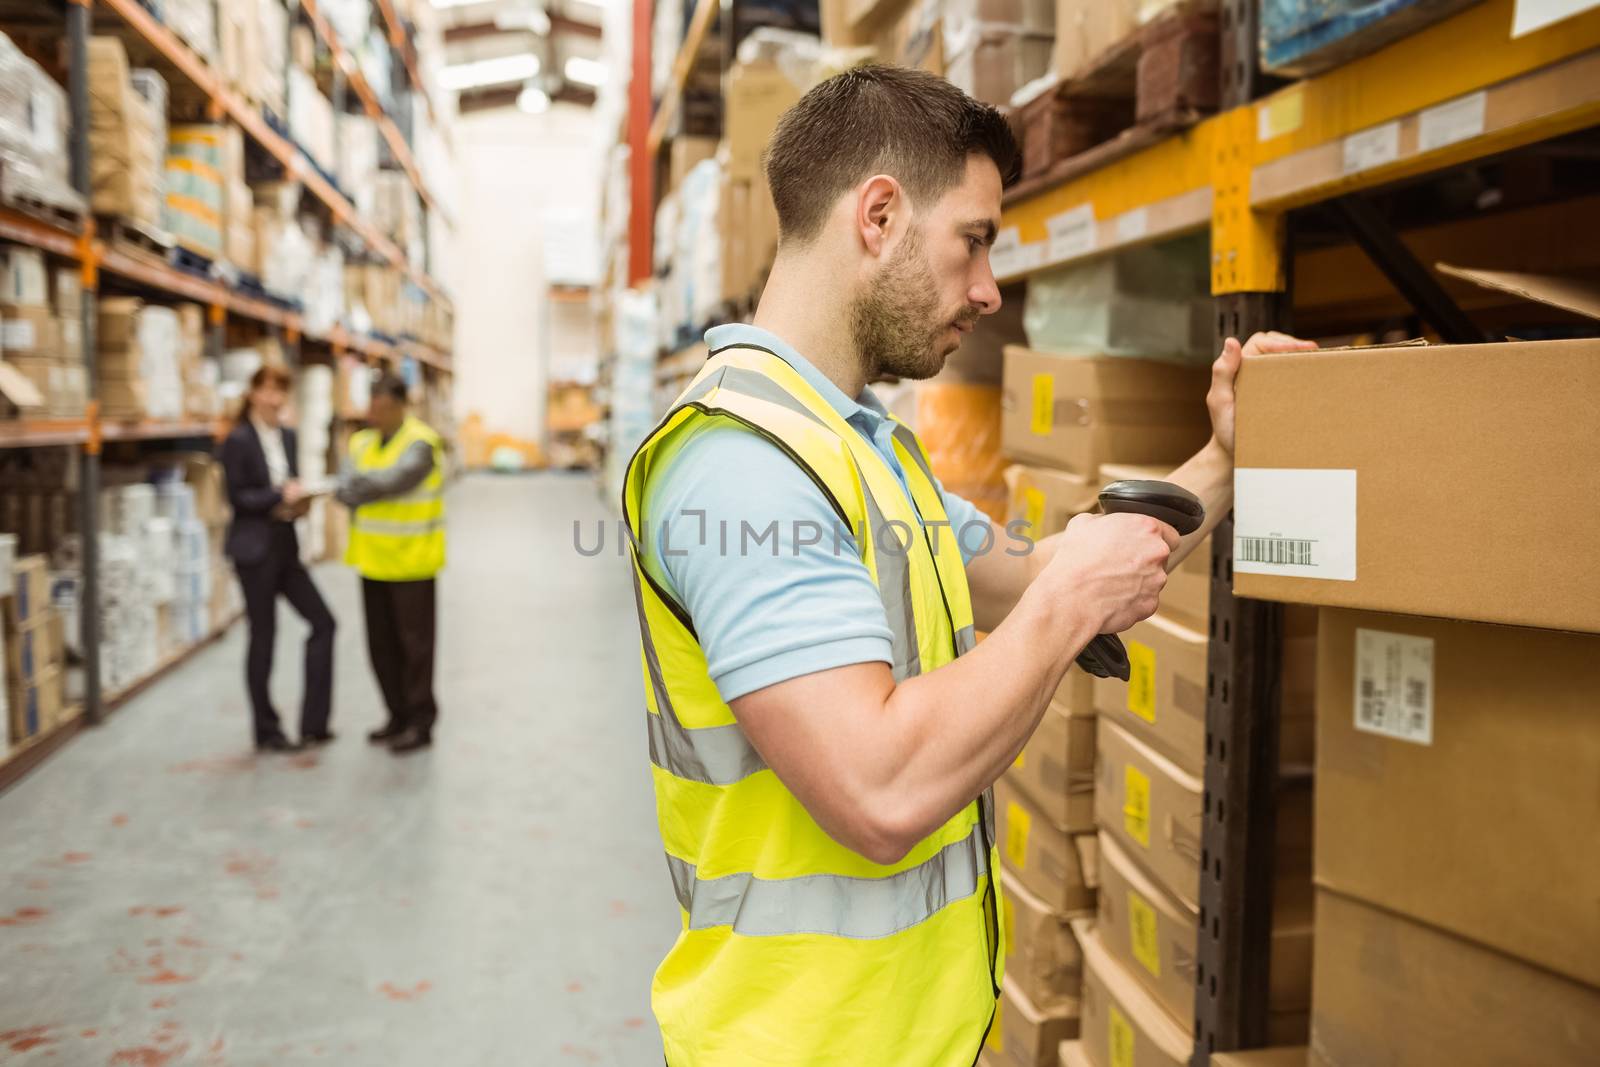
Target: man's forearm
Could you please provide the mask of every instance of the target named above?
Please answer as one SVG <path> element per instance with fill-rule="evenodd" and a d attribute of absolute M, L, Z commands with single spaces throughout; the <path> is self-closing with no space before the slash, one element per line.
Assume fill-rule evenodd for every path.
<path fill-rule="evenodd" d="M 1202 501 L 1205 509 L 1205 521 L 1199 529 L 1183 538 L 1166 565 L 1169 572 L 1177 568 L 1190 553 L 1201 544 L 1233 506 L 1233 460 L 1214 437 L 1210 442 L 1169 476 L 1167 480 L 1192 492 Z"/>

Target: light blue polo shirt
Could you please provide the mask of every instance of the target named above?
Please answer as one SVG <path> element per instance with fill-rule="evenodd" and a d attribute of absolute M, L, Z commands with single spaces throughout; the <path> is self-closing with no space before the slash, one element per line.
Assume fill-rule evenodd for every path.
<path fill-rule="evenodd" d="M 891 636 L 882 602 L 863 561 L 822 491 L 800 467 L 768 439 L 732 424 L 704 429 L 650 477 L 642 513 L 648 529 L 642 565 L 688 612 L 724 702 L 794 677 L 861 662 L 891 662 Z M 893 420 L 869 387 L 853 401 L 781 338 L 751 325 L 733 324 L 711 328 L 704 339 L 712 351 L 742 343 L 770 350 L 794 368 L 883 457 L 905 486 L 906 477 L 892 446 Z M 976 527 L 958 536 L 972 522 L 987 529 L 989 521 L 973 504 L 940 488 L 951 528 L 928 531 L 935 536 L 957 536 L 966 562 L 986 540 Z"/>

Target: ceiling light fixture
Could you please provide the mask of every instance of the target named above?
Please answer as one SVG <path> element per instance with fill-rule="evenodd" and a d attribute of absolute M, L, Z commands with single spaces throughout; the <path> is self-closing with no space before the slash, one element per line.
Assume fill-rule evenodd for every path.
<path fill-rule="evenodd" d="M 439 72 L 439 84 L 444 90 L 458 92 L 484 87 L 528 80 L 539 73 L 541 64 L 538 55 L 526 53 L 468 62 L 446 67 Z"/>

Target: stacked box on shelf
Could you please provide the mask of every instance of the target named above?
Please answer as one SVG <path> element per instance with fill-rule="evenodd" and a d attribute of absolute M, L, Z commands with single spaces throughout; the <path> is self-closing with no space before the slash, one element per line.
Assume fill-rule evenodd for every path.
<path fill-rule="evenodd" d="M 5 685 L 11 743 L 17 743 L 58 726 L 64 712 L 63 680 L 64 652 L 60 622 L 52 605 L 49 563 L 44 555 L 30 555 L 16 558 L 9 571 L 11 593 L 4 598 Z"/>
<path fill-rule="evenodd" d="M 100 400 L 104 415 L 116 419 L 174 419 L 183 416 L 185 408 L 180 347 L 181 332 L 177 313 L 172 308 L 147 304 L 135 297 L 112 297 L 99 301 L 97 333 Z"/>
<path fill-rule="evenodd" d="M 321 92 L 313 74 L 297 66 L 290 66 L 287 76 L 287 124 L 290 137 L 319 168 L 332 174 L 336 157 L 335 144 L 336 140 L 335 117 L 332 104 Z"/>
<path fill-rule="evenodd" d="M 286 119 L 288 111 L 286 77 L 289 24 L 288 12 L 279 0 L 217 0 L 218 69 L 231 83 L 233 88 L 251 104 L 265 109 L 280 119 Z"/>
<path fill-rule="evenodd" d="M 11 368 L 30 382 L 42 401 L 30 413 L 50 417 L 63 417 L 81 413 L 84 402 L 84 375 L 81 360 L 81 325 L 75 316 L 82 308 L 76 301 L 76 288 L 66 293 L 62 304 L 53 301 L 49 282 L 51 275 L 42 252 L 20 246 L 0 246 L 0 355 Z M 63 307 L 74 316 L 70 319 L 61 312 Z"/>
<path fill-rule="evenodd" d="M 146 227 L 159 228 L 162 218 L 161 167 L 165 149 L 164 131 L 165 117 L 156 104 L 136 91 L 122 40 L 108 36 L 94 36 L 88 42 L 88 77 L 90 104 L 89 144 L 91 164 L 91 204 L 95 212 L 121 218 Z"/>
<path fill-rule="evenodd" d="M 62 87 L 31 59 L 24 55 L 5 34 L 0 33 L 0 203 L 34 202 L 81 212 L 85 206 L 82 197 L 72 187 L 68 170 L 67 140 L 70 117 L 67 95 Z"/>
<path fill-rule="evenodd" d="M 165 24 L 198 55 L 209 63 L 217 58 L 217 39 L 216 6 L 214 0 L 162 0 L 160 7 L 160 17 Z"/>
<path fill-rule="evenodd" d="M 185 124 L 169 128 L 165 172 L 165 227 L 178 244 L 203 257 L 214 260 L 222 250 L 227 191 L 228 141 L 238 135 L 235 127 L 219 124 Z"/>
<path fill-rule="evenodd" d="M 309 365 L 302 368 L 296 386 L 297 433 L 299 453 L 297 459 L 300 480 L 309 483 L 323 482 L 328 478 L 332 426 L 335 413 L 335 371 L 328 365 Z M 300 525 L 302 552 L 310 562 L 326 557 L 325 531 L 327 500 L 318 498 Z"/>
<path fill-rule="evenodd" d="M 1476 0 L 1302 0 L 1264 0 L 1260 5 L 1259 41 L 1261 69 L 1282 76 L 1305 77 L 1356 59 L 1472 5 Z M 1568 3 L 1563 9 L 1568 14 L 1580 8 Z"/>
<path fill-rule="evenodd" d="M 1600 915 L 1584 887 L 1600 886 L 1600 814 L 1592 788 L 1600 778 L 1600 728 L 1593 697 L 1600 684 L 1600 559 L 1563 548 L 1600 521 L 1600 439 L 1593 431 L 1593 397 L 1600 388 L 1600 341 L 1579 338 L 1308 353 L 1247 361 L 1239 382 L 1234 583 L 1238 594 L 1321 606 L 1316 689 L 1316 957 L 1312 1020 L 1313 1063 L 1337 1067 L 1367 1062 L 1374 1047 L 1407 1064 L 1589 1063 L 1600 1044 Z M 1457 271 L 1481 284 L 1600 319 L 1600 291 L 1580 279 Z M 1458 508 L 1464 485 L 1474 500 L 1513 500 L 1511 507 Z"/>
<path fill-rule="evenodd" d="M 1056 8 L 1052 0 L 945 0 L 940 17 L 939 32 L 942 37 L 944 74 L 950 81 L 978 100 L 995 105 L 1006 105 L 1019 89 L 1050 73 L 1056 38 Z"/>
<path fill-rule="evenodd" d="M 357 213 L 364 217 L 371 217 L 374 211 L 376 191 L 375 184 L 379 168 L 380 140 L 377 124 L 365 114 L 343 114 L 338 117 L 338 132 L 339 144 L 337 177 L 340 185 L 351 197 Z"/>

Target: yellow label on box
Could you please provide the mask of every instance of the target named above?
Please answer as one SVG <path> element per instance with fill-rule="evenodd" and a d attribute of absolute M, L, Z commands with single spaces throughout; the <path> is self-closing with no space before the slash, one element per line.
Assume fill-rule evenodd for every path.
<path fill-rule="evenodd" d="M 1016 802 L 1009 802 L 1007 809 L 1006 855 L 1019 872 L 1026 869 L 1027 844 L 1031 825 L 1031 815 Z"/>
<path fill-rule="evenodd" d="M 1004 1054 L 1004 1045 L 1002 1032 L 1003 1028 L 1003 1000 L 997 1000 L 993 1018 L 985 1044 L 997 1054 Z"/>
<path fill-rule="evenodd" d="M 1128 894 L 1128 906 L 1132 951 L 1135 958 L 1153 976 L 1159 978 L 1161 974 L 1159 943 L 1155 910 L 1145 898 L 1135 890 L 1129 889 Z"/>
<path fill-rule="evenodd" d="M 1108 1013 L 1109 1023 L 1109 1055 L 1111 1067 L 1134 1067 L 1135 1039 L 1133 1028 L 1116 1004 L 1110 1004 Z"/>
<path fill-rule="evenodd" d="M 1026 760 L 1026 749 L 1019 752 L 1013 763 L 1014 769 L 1021 770 L 1025 768 Z"/>
<path fill-rule="evenodd" d="M 1023 518 L 1030 528 L 1033 536 L 1042 537 L 1045 533 L 1042 523 L 1045 509 L 1045 494 L 1037 488 L 1025 487 L 1022 492 L 1023 502 Z"/>
<path fill-rule="evenodd" d="M 1134 766 L 1125 764 L 1125 795 L 1123 807 L 1125 830 L 1136 841 L 1148 849 L 1150 838 L 1150 779 Z"/>
<path fill-rule="evenodd" d="M 1130 677 L 1127 690 L 1127 707 L 1129 711 L 1148 722 L 1154 723 L 1156 719 L 1156 687 L 1155 678 L 1156 658 L 1153 649 L 1137 641 L 1125 640 L 1130 669 Z"/>
<path fill-rule="evenodd" d="M 1031 431 L 1037 435 L 1049 435 L 1053 430 L 1054 386 L 1054 375 L 1049 373 L 1033 374 L 1032 387 Z"/>

